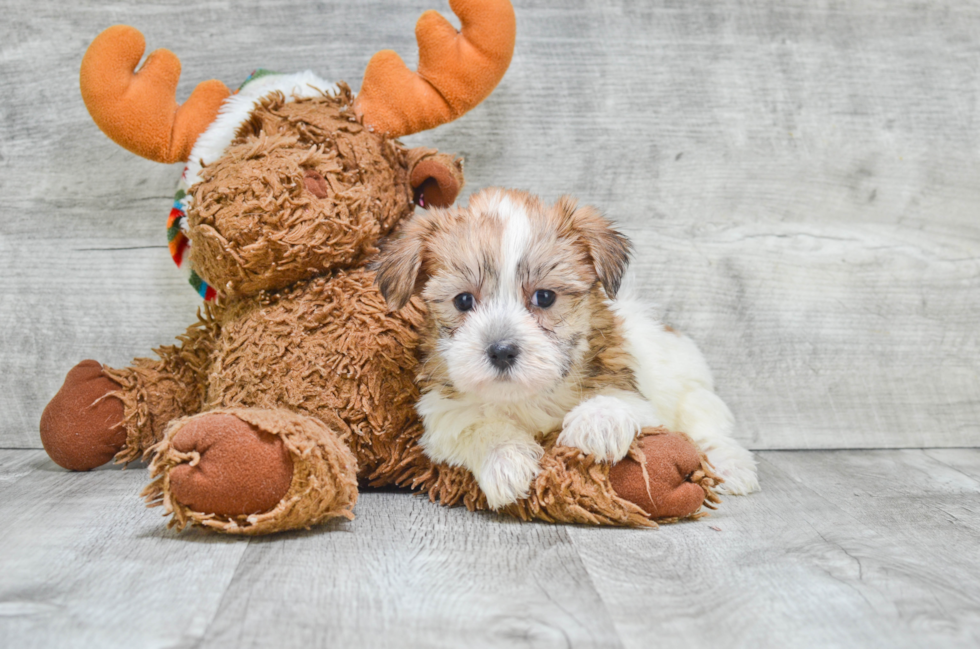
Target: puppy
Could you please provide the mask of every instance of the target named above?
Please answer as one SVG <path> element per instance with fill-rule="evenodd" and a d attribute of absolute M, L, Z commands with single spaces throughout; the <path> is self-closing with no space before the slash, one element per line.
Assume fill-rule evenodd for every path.
<path fill-rule="evenodd" d="M 730 435 L 734 421 L 728 408 L 713 391 L 713 379 L 704 359 L 692 341 L 659 324 L 625 279 L 631 244 L 594 209 L 567 197 L 550 206 L 526 192 L 487 188 L 471 197 L 468 208 L 437 209 L 419 213 L 383 251 L 375 264 L 377 285 L 391 308 L 401 308 L 419 290 L 429 310 L 422 340 L 419 379 L 422 395 L 417 406 L 424 423 L 423 450 L 435 461 L 464 466 L 473 473 L 492 508 L 497 509 L 526 496 L 544 450 L 537 441 L 545 434 L 561 428 L 558 444 L 573 446 L 606 462 L 622 460 L 641 427 L 658 426 L 685 432 L 698 442 L 724 481 L 723 490 L 740 495 L 759 489 L 754 460 Z"/>

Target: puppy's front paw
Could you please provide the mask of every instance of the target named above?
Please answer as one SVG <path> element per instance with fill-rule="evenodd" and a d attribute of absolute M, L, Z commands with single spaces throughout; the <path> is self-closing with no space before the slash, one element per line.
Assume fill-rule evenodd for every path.
<path fill-rule="evenodd" d="M 587 400 L 577 406 L 566 415 L 563 422 L 563 429 L 557 441 L 558 444 L 577 448 L 602 460 L 617 462 L 627 454 L 631 444 L 640 431 L 643 425 L 651 425 L 641 423 L 641 415 L 645 419 L 650 419 L 653 414 L 637 412 L 637 405 L 613 396 L 600 395 Z M 640 405 L 652 411 L 652 407 L 645 403 Z"/>
<path fill-rule="evenodd" d="M 503 444 L 493 449 L 485 459 L 478 478 L 478 482 L 487 499 L 490 508 L 496 510 L 527 496 L 530 485 L 539 470 L 539 462 L 544 450 L 537 444 Z"/>
<path fill-rule="evenodd" d="M 740 445 L 735 440 L 728 438 L 722 438 L 702 442 L 703 449 L 715 472 L 725 481 L 716 488 L 719 493 L 731 495 L 745 495 L 760 490 L 756 465 L 751 453 Z"/>

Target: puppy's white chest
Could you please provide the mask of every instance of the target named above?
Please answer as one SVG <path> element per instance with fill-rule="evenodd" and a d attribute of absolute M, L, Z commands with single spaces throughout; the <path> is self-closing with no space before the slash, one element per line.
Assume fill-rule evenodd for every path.
<path fill-rule="evenodd" d="M 532 400 L 511 404 L 485 404 L 484 409 L 484 416 L 488 419 L 505 419 L 514 423 L 514 425 L 538 438 L 550 432 L 560 429 L 565 416 L 576 404 L 576 400 L 567 397 Z"/>

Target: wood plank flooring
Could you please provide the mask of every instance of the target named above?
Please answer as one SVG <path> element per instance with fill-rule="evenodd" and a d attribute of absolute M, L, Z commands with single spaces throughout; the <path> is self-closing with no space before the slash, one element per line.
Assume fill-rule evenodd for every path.
<path fill-rule="evenodd" d="M 166 530 L 158 511 L 144 508 L 137 495 L 147 476 L 142 468 L 71 474 L 55 467 L 40 450 L 0 450 L 0 646 L 5 647 L 434 647 L 976 647 L 980 638 L 980 449 L 759 452 L 763 493 L 728 500 L 709 519 L 647 531 L 528 524 L 441 507 L 402 492 L 367 492 L 359 502 L 356 519 L 307 531 L 249 540 Z"/>

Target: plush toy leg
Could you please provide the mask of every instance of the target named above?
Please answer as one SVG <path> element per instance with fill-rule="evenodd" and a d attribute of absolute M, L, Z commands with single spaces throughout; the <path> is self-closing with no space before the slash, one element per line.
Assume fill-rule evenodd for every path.
<path fill-rule="evenodd" d="M 164 439 L 152 449 L 155 454 L 150 467 L 153 480 L 143 492 L 150 506 L 161 505 L 173 516 L 168 525 L 182 529 L 188 524 L 196 524 L 222 532 L 255 535 L 311 526 L 337 516 L 350 517 L 357 498 L 357 460 L 342 438 L 317 419 L 285 410 L 226 408 L 175 421 L 167 430 Z"/>
<path fill-rule="evenodd" d="M 172 368 L 168 358 L 159 360 L 137 359 L 131 367 L 116 370 L 92 360 L 83 361 L 69 371 L 64 384 L 43 412 L 40 424 L 42 442 L 50 457 L 58 464 L 70 470 L 89 470 L 113 460 L 122 464 L 140 458 L 146 449 L 161 439 L 163 431 L 170 420 L 196 412 L 200 408 L 203 389 Z"/>
<path fill-rule="evenodd" d="M 109 462 L 125 445 L 127 434 L 123 425 L 124 415 L 123 402 L 111 396 L 120 389 L 119 384 L 104 375 L 102 365 L 94 360 L 85 360 L 70 370 L 61 389 L 47 405 L 41 417 L 40 430 L 43 446 L 52 460 L 66 469 L 81 471 L 88 470 Z"/>
<path fill-rule="evenodd" d="M 161 439 L 164 429 L 171 420 L 201 411 L 205 393 L 208 364 L 217 326 L 208 307 L 197 323 L 179 337 L 180 344 L 156 349 L 157 359 L 137 358 L 131 367 L 115 370 L 92 360 L 83 361 L 69 372 L 62 387 L 45 409 L 40 424 L 42 442 L 50 457 L 61 466 L 73 470 L 89 470 L 113 460 L 123 463 L 139 459 L 147 448 Z"/>
<path fill-rule="evenodd" d="M 111 396 L 121 402 L 123 410 L 123 423 L 126 433 L 125 443 L 114 458 L 117 463 L 127 463 L 140 458 L 148 448 L 160 440 L 166 427 L 172 420 L 198 412 L 202 405 L 204 386 L 193 371 L 182 365 L 173 368 L 173 358 L 166 356 L 162 359 L 136 359 L 132 366 L 120 369 L 104 367 L 102 373 L 120 386 Z"/>

